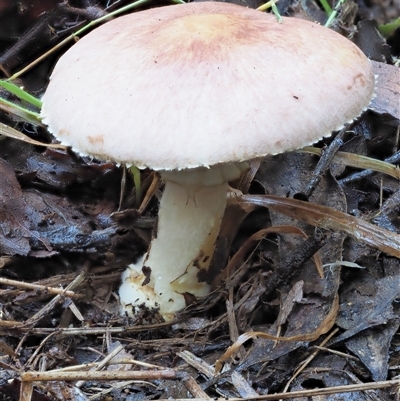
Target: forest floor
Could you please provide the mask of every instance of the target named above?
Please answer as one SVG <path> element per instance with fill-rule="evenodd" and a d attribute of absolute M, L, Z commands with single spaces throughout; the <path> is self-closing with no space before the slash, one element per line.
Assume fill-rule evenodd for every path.
<path fill-rule="evenodd" d="M 157 312 L 145 309 L 134 317 L 120 316 L 118 289 L 122 271 L 147 250 L 156 221 L 158 201 L 163 187 L 153 185 L 155 174 L 148 170 L 141 171 L 141 191 L 145 195 L 140 206 L 132 175 L 122 166 L 89 158 L 53 145 L 58 143 L 40 122 L 11 110 L 0 101 L 0 288 L 0 401 L 101 400 L 164 400 L 168 399 L 279 400 L 386 401 L 400 400 L 400 173 L 396 165 L 400 163 L 400 81 L 397 61 L 400 54 L 400 28 L 390 30 L 388 24 L 400 16 L 399 0 L 346 0 L 331 28 L 352 39 L 373 61 L 378 80 L 377 96 L 372 107 L 344 130 L 304 151 L 271 156 L 255 163 L 242 181 L 231 184 L 245 194 L 229 204 L 216 247 L 214 265 L 219 271 L 213 283 L 213 292 L 203 299 L 195 300 L 171 322 L 164 322 Z M 0 1 L 0 78 L 17 77 L 12 81 L 37 97 L 42 97 L 55 62 L 72 43 L 52 49 L 83 26 L 129 3 L 125 1 L 81 0 Z M 277 5 L 281 13 L 324 23 L 328 17 L 317 1 L 280 0 Z M 0 98 L 27 108 L 27 104 L 1 88 Z M 250 0 L 236 3 L 254 8 L 262 4 Z M 149 1 L 139 9 L 168 4 Z M 44 58 L 27 69 L 20 71 L 52 48 Z M 389 30 L 385 37 L 377 32 L 384 26 Z M 14 129 L 22 135 L 19 139 L 11 137 Z M 38 146 L 35 140 L 50 146 Z"/>

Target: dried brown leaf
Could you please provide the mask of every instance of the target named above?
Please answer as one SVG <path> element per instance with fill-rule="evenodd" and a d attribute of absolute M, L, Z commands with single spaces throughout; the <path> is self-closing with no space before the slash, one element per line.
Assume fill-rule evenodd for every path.
<path fill-rule="evenodd" d="M 29 209 L 22 196 L 21 188 L 16 178 L 14 171 L 8 163 L 0 159 L 0 173 L 2 178 L 0 185 L 0 250 L 3 255 L 27 255 L 30 249 L 29 238 L 30 236 L 28 226 L 27 217 L 29 214 Z"/>

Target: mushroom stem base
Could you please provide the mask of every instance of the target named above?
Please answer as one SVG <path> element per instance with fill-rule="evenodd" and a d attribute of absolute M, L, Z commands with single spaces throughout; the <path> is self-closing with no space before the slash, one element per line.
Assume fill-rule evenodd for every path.
<path fill-rule="evenodd" d="M 174 313 L 186 306 L 187 295 L 191 294 L 197 297 L 208 295 L 210 288 L 209 284 L 198 281 L 197 277 L 200 270 L 208 268 L 214 252 L 214 246 L 219 230 L 226 203 L 228 184 L 224 182 L 217 185 L 191 185 L 166 181 L 163 195 L 160 204 L 157 234 L 153 240 L 149 252 L 138 263 L 130 265 L 123 275 L 123 281 L 120 291 L 122 311 L 137 313 L 136 305 L 144 305 L 151 308 L 159 307 L 161 315 L 167 320 L 173 319 Z"/>

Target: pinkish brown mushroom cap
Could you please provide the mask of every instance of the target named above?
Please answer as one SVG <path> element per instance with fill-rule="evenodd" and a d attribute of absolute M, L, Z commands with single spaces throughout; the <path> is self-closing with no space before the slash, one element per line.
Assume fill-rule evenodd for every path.
<path fill-rule="evenodd" d="M 370 62 L 356 46 L 344 37 L 326 28 L 300 19 L 286 18 L 279 25 L 274 16 L 231 4 L 210 2 L 202 2 L 152 9 L 118 18 L 103 25 L 83 38 L 61 57 L 55 68 L 43 100 L 43 120 L 60 141 L 80 153 L 157 170 L 177 170 L 251 159 L 269 154 L 275 154 L 305 146 L 339 129 L 366 109 L 373 95 L 374 78 Z"/>

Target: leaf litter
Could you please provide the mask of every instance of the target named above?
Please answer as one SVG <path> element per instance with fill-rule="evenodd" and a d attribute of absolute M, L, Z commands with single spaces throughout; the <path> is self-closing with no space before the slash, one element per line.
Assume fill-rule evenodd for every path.
<path fill-rule="evenodd" d="M 3 106 L 1 118 L 3 136 L 0 143 L 0 400 L 73 400 L 216 399 L 304 399 L 316 396 L 330 400 L 391 400 L 399 396 L 400 354 L 399 350 L 400 246 L 399 202 L 398 165 L 399 113 L 396 104 L 398 67 L 388 64 L 397 56 L 367 23 L 358 33 L 359 45 L 373 41 L 375 67 L 382 78 L 371 110 L 341 134 L 316 145 L 321 158 L 306 153 L 289 153 L 253 162 L 253 169 L 233 187 L 238 188 L 231 195 L 210 272 L 214 293 L 189 305 L 172 323 L 164 323 L 155 312 L 143 310 L 134 320 L 119 316 L 116 292 L 122 270 L 147 248 L 155 222 L 159 184 L 148 171 L 142 172 L 144 200 L 138 209 L 133 179 L 128 175 L 122 185 L 123 170 L 111 164 L 79 157 L 57 145 L 32 116 Z M 23 11 L 12 3 L 0 6 L 0 26 L 18 17 L 20 23 L 1 35 L 4 42 L 0 63 L 5 78 L 84 24 L 110 11 L 116 4 L 74 2 L 74 7 L 49 0 Z M 56 56 L 50 55 L 20 77 L 21 84 L 34 94 L 41 94 Z M 279 5 L 281 12 L 295 12 L 324 23 L 324 14 L 315 3 L 286 1 Z M 369 5 L 363 1 L 358 13 L 350 0 L 333 27 L 344 33 L 353 28 L 355 15 L 362 19 Z M 395 2 L 388 0 L 381 9 L 368 9 L 379 24 L 397 8 Z M 19 104 L 12 96 L 6 100 Z M 49 27 L 58 33 L 49 35 Z"/>

